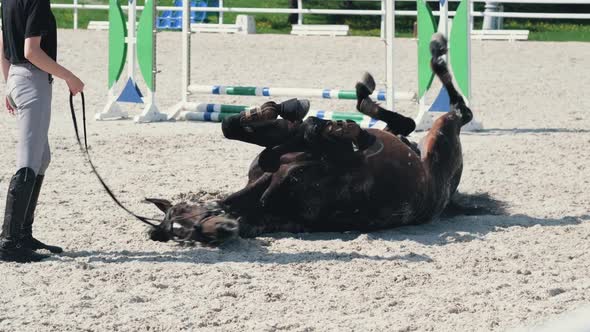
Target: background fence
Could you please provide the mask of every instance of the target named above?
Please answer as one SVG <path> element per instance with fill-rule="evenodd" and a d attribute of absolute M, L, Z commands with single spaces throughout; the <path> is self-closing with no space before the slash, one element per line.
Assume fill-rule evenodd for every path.
<path fill-rule="evenodd" d="M 243 7 L 230 7 L 225 5 L 230 1 L 218 0 L 218 7 L 201 7 L 191 9 L 198 12 L 216 13 L 218 19 L 216 24 L 224 24 L 224 13 L 257 14 L 286 14 L 297 15 L 297 24 L 304 24 L 304 18 L 310 15 L 363 16 L 381 16 L 381 31 L 384 27 L 385 11 L 383 10 L 385 1 L 392 0 L 353 0 L 347 2 L 358 3 L 365 3 L 372 2 L 379 9 L 352 9 L 330 8 L 312 8 L 318 1 L 311 1 L 297 0 L 297 8 L 265 8 Z M 564 13 L 560 12 L 536 12 L 520 11 L 498 12 L 493 10 L 483 9 L 484 3 L 491 4 L 504 4 L 509 5 L 513 4 L 526 5 L 580 5 L 590 7 L 590 0 L 506 0 L 499 2 L 487 2 L 483 0 L 472 0 L 481 10 L 473 10 L 472 15 L 476 18 L 492 17 L 518 19 L 573 20 L 585 21 L 590 19 L 590 9 L 579 12 Z M 71 4 L 52 3 L 52 8 L 64 10 L 72 10 L 73 20 L 72 24 L 74 29 L 80 28 L 79 11 L 108 11 L 108 5 L 80 3 L 79 0 L 73 0 Z M 416 16 L 416 10 L 408 10 L 402 8 L 410 6 L 414 0 L 396 0 L 396 6 L 401 8 L 396 10 L 395 16 L 410 17 Z M 180 11 L 181 7 L 171 6 L 158 6 L 159 11 L 169 10 L 174 11 Z M 438 0 L 427 0 L 433 2 L 434 9 Z M 336 1 L 327 1 L 326 3 L 339 3 Z M 456 0 L 450 0 L 452 4 Z M 143 8 L 138 6 L 139 11 Z M 451 11 L 450 16 L 455 13 Z"/>

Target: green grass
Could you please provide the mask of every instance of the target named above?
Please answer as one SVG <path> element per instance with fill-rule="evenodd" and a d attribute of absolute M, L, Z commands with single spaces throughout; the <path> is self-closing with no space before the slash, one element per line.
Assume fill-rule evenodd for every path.
<path fill-rule="evenodd" d="M 291 29 L 291 26 L 288 20 L 289 15 L 281 14 L 255 14 L 257 33 L 278 33 L 282 34 L 289 33 Z M 288 8 L 288 0 L 268 0 L 264 1 L 252 0 L 224 0 L 224 6 L 229 7 L 251 7 L 256 8 L 260 7 L 271 8 Z M 234 22 L 238 13 L 224 13 L 224 22 Z M 211 22 L 217 22 L 216 13 L 211 16 Z"/>
<path fill-rule="evenodd" d="M 380 17 L 319 15 L 306 15 L 304 18 L 304 24 L 348 24 L 351 28 L 351 34 L 357 36 L 380 36 Z M 288 34 L 291 29 L 291 25 L 288 20 L 289 14 L 255 14 L 258 33 Z M 264 1 L 256 0 L 225 0 L 224 5 L 228 7 L 277 8 L 288 8 L 288 0 L 268 0 Z M 78 16 L 78 24 L 80 28 L 85 28 L 91 20 L 105 21 L 109 19 L 107 11 L 91 10 L 80 10 Z M 54 9 L 53 11 L 58 22 L 58 27 L 63 28 L 73 28 L 73 11 L 68 9 Z M 310 0 L 305 3 L 311 5 L 315 8 L 339 8 L 339 4 L 343 1 L 326 0 L 320 1 L 312 1 Z M 396 35 L 406 37 L 411 36 L 410 28 L 404 29 L 403 27 L 404 23 L 398 21 Z M 224 22 L 234 22 L 238 13 L 224 13 Z M 208 17 L 210 22 L 218 22 L 218 18 L 217 13 L 211 13 Z M 105 0 L 98 0 L 96 1 L 82 1 L 79 3 L 108 4 Z M 173 0 L 166 0 L 164 1 L 158 1 L 158 5 L 172 5 Z M 53 3 L 72 3 L 72 0 L 61 0 Z M 144 0 L 138 0 L 138 5 L 142 5 Z M 374 4 L 374 9 L 378 9 L 378 4 Z M 120 4 L 126 4 L 128 1 L 121 1 Z M 411 23 L 407 26 L 412 27 Z"/>
<path fill-rule="evenodd" d="M 103 21 L 108 20 L 108 11 L 96 10 L 78 10 L 78 24 L 79 28 L 86 28 L 89 21 Z M 73 28 L 73 9 L 52 9 L 53 12 L 56 18 L 58 28 Z M 71 4 L 74 2 L 70 0 L 63 0 L 51 3 L 62 3 Z M 79 2 L 82 3 L 86 3 L 90 4 L 90 2 Z M 105 0 L 104 4 L 107 4 Z"/>
<path fill-rule="evenodd" d="M 552 41 L 590 41 L 590 25 L 588 21 L 574 22 L 570 21 L 512 20 L 506 19 L 505 24 L 505 29 L 527 29 L 531 31 L 529 40 Z M 358 36 L 380 36 L 380 16 L 370 16 L 304 15 L 304 24 L 348 24 L 351 29 L 351 35 Z M 288 22 L 289 14 L 256 14 L 257 33 L 289 34 L 292 25 Z M 288 8 L 288 0 L 225 0 L 224 5 L 228 7 L 251 7 Z M 107 11 L 89 10 L 79 10 L 79 28 L 85 28 L 90 20 L 95 20 L 107 21 L 108 17 Z M 411 17 L 396 17 L 396 37 L 411 37 L 413 25 L 415 18 Z M 312 8 L 343 8 L 343 1 L 329 0 L 305 0 L 305 7 Z M 60 28 L 73 28 L 73 10 L 56 10 L 54 12 Z M 366 2 L 353 2 L 353 6 L 371 9 L 378 9 L 381 4 Z M 224 13 L 224 22 L 229 23 L 234 22 L 238 13 Z M 415 5 L 411 3 L 400 3 L 397 9 L 414 9 Z M 87 0 L 80 3 L 107 4 L 107 0 Z M 210 13 L 209 22 L 218 22 L 217 13 Z M 172 5 L 173 0 L 160 0 L 157 5 Z M 476 28 L 481 28 L 481 19 L 477 19 L 475 24 Z M 72 3 L 72 0 L 59 0 L 59 3 Z M 138 0 L 138 5 L 142 5 L 144 0 Z M 127 1 L 121 1 L 122 4 L 127 4 Z"/>
<path fill-rule="evenodd" d="M 530 30 L 529 40 L 546 41 L 590 41 L 590 25 L 586 25 L 567 23 L 558 23 L 550 24 L 545 22 L 524 21 L 521 20 L 517 21 L 510 21 L 506 22 L 505 27 L 507 29 L 523 29 Z"/>

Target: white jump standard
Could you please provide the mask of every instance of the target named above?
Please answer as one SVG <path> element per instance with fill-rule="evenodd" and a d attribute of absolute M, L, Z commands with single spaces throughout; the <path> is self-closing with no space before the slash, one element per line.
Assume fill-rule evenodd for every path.
<path fill-rule="evenodd" d="M 146 0 L 144 8 L 136 32 L 136 0 L 129 0 L 127 29 L 126 29 L 121 5 L 115 0 L 109 0 L 109 68 L 108 73 L 109 95 L 107 104 L 101 113 L 97 113 L 95 119 L 100 120 L 122 118 L 128 118 L 127 113 L 121 109 L 120 103 L 145 104 L 144 110 L 141 115 L 135 117 L 135 122 L 145 122 L 164 121 L 168 119 L 167 115 L 158 111 L 155 101 L 156 72 L 155 67 L 156 45 L 155 22 L 156 11 L 155 0 Z M 134 79 L 136 59 L 147 88 L 147 94 L 143 96 Z M 127 64 L 127 75 L 124 87 L 118 92 L 117 87 L 121 81 L 121 74 L 126 60 Z"/>

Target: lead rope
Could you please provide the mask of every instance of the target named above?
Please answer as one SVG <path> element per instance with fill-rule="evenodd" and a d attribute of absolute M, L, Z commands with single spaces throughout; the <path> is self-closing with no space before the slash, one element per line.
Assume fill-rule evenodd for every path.
<path fill-rule="evenodd" d="M 184 217 L 176 216 L 166 220 L 144 217 L 136 214 L 122 204 L 116 197 L 112 191 L 99 174 L 91 159 L 88 148 L 87 137 L 86 121 L 85 100 L 84 93 L 80 92 L 82 104 L 82 108 L 84 139 L 84 145 L 82 145 L 79 133 L 78 125 L 73 102 L 73 94 L 70 93 L 70 97 L 69 100 L 71 113 L 77 141 L 80 148 L 87 158 L 92 170 L 107 193 L 116 204 L 130 215 L 144 223 L 154 228 L 160 228 L 151 222 L 149 221 L 161 222 L 170 221 L 169 231 L 172 240 L 179 243 L 182 243 L 189 239 L 178 239 L 174 234 L 173 230 L 175 222 L 180 220 L 191 219 L 202 214 L 203 213 L 198 213 Z M 199 231 L 195 234 L 192 235 L 196 241 L 211 242 L 207 238 L 202 236 Z M 213 213 L 201 219 L 200 223 L 204 221 L 216 213 Z"/>
<path fill-rule="evenodd" d="M 75 131 L 77 141 L 80 148 L 87 158 L 92 170 L 107 193 L 116 204 L 126 212 L 142 222 L 156 229 L 158 226 L 150 221 L 162 222 L 162 220 L 140 216 L 134 213 L 123 205 L 116 197 L 112 191 L 99 174 L 91 159 L 88 148 L 87 137 L 86 121 L 85 100 L 84 93 L 80 92 L 82 104 L 82 108 L 84 139 L 84 145 L 82 145 L 79 133 L 78 125 L 75 112 L 73 100 L 73 95 L 71 92 L 69 100 L 71 113 Z"/>

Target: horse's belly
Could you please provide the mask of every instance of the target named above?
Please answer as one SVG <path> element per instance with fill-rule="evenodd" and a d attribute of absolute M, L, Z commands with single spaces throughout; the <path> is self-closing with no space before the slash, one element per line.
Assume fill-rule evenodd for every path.
<path fill-rule="evenodd" d="M 345 167 L 332 165 L 328 167 L 319 162 L 297 169 L 289 174 L 274 175 L 287 177 L 281 192 L 281 199 L 289 204 L 279 204 L 281 211 L 297 215 L 313 229 L 330 230 L 368 230 L 388 228 L 415 223 L 415 217 L 418 213 L 425 191 L 426 177 L 419 157 L 406 145 L 390 134 L 395 140 L 383 142 L 383 150 L 373 155 L 369 155 L 360 167 Z"/>
<path fill-rule="evenodd" d="M 383 145 L 383 152 L 367 158 L 367 165 L 375 179 L 372 197 L 378 210 L 376 218 L 370 221 L 371 229 L 381 229 L 423 222 L 422 213 L 424 209 L 429 209 L 426 203 L 428 190 L 428 176 L 420 157 L 415 151 L 395 136 L 383 131 L 374 131 L 373 133 L 380 139 Z"/>
<path fill-rule="evenodd" d="M 272 175 L 272 180 L 264 195 L 264 212 L 305 224 L 307 229 L 332 231 L 351 230 L 370 230 L 387 228 L 419 222 L 416 218 L 420 211 L 427 180 L 420 158 L 413 150 L 395 136 L 383 131 L 371 131 L 378 139 L 378 144 L 365 151 L 364 161 L 359 165 L 337 165 L 318 160 L 311 160 L 304 154 L 291 154 L 283 157 L 281 168 Z M 250 174 L 250 183 L 262 175 L 254 161 Z"/>
<path fill-rule="evenodd" d="M 388 191 L 390 195 L 410 197 L 415 195 L 424 191 L 428 180 L 427 173 L 420 157 L 414 150 L 400 140 L 395 136 L 389 133 L 381 131 L 373 131 L 372 133 L 377 136 L 383 146 L 382 152 L 372 155 L 367 155 L 366 160 L 367 168 L 379 184 L 383 186 L 382 191 Z"/>

